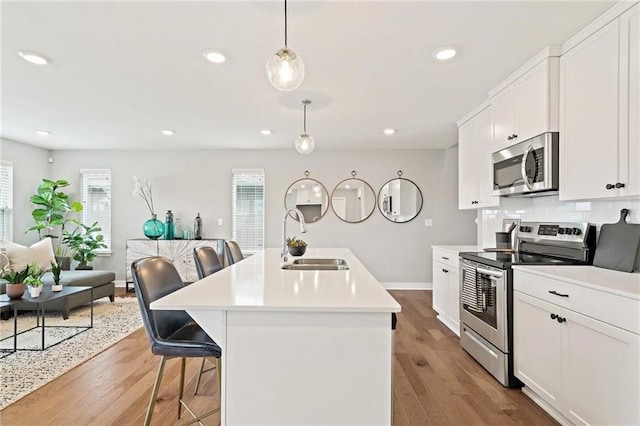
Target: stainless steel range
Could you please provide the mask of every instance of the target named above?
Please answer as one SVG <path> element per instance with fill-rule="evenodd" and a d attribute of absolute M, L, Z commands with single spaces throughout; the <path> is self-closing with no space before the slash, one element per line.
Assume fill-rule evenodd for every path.
<path fill-rule="evenodd" d="M 513 280 L 512 265 L 571 265 L 592 263 L 596 243 L 595 226 L 585 223 L 521 222 L 517 232 L 517 251 L 488 251 L 473 253 L 460 253 L 460 288 L 461 302 L 460 317 L 461 329 L 460 338 L 461 346 L 505 386 L 515 387 L 522 384 L 513 376 L 513 355 L 512 351 L 513 333 Z"/>

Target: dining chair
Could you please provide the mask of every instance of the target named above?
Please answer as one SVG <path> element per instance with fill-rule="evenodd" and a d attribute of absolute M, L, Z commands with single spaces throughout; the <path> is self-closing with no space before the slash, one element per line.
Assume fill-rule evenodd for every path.
<path fill-rule="evenodd" d="M 185 311 L 169 310 L 150 310 L 150 304 L 158 299 L 184 287 L 183 283 L 175 267 L 169 259 L 162 257 L 149 257 L 134 261 L 131 267 L 134 286 L 139 304 L 145 330 L 151 344 L 152 354 L 162 356 L 144 422 L 145 426 L 150 424 L 166 361 L 170 358 L 181 358 L 180 383 L 178 409 L 178 418 L 182 417 L 182 406 L 195 418 L 185 425 L 199 422 L 203 418 L 220 411 L 220 407 L 201 415 L 196 415 L 188 406 L 183 399 L 186 358 L 201 358 L 212 357 L 216 359 L 216 366 L 218 370 L 218 385 L 221 381 L 220 367 L 221 349 Z"/>

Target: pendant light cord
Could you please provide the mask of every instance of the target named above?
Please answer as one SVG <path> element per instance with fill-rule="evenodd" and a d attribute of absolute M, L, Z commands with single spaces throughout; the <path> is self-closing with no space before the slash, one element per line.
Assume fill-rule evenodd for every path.
<path fill-rule="evenodd" d="M 288 1 L 284 0 L 284 7 L 285 25 L 285 35 L 284 42 L 285 48 L 288 47 L 287 42 L 287 2 Z"/>
<path fill-rule="evenodd" d="M 307 105 L 305 102 L 304 107 L 304 112 L 303 127 L 303 131 L 305 134 L 307 133 L 306 128 L 306 113 Z"/>

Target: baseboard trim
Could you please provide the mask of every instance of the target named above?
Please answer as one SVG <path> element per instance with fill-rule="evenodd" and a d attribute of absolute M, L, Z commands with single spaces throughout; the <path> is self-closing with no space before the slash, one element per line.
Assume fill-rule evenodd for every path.
<path fill-rule="evenodd" d="M 417 282 L 413 283 L 409 282 L 382 282 L 383 287 L 388 290 L 432 290 L 432 283 L 422 282 Z"/>

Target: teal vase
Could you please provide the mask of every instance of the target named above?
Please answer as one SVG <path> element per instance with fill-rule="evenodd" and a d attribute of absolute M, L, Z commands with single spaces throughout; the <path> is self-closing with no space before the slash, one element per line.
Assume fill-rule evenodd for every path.
<path fill-rule="evenodd" d="M 165 228 L 164 224 L 161 221 L 157 219 L 157 215 L 153 214 L 151 219 L 147 220 L 144 224 L 143 229 L 144 235 L 150 239 L 158 239 L 164 234 Z"/>

